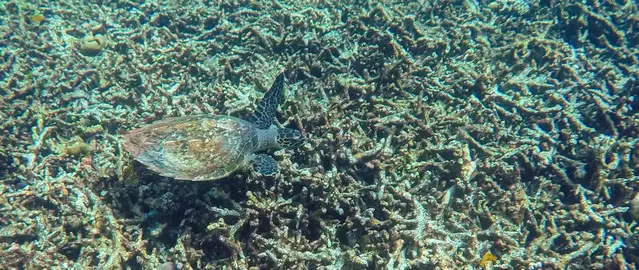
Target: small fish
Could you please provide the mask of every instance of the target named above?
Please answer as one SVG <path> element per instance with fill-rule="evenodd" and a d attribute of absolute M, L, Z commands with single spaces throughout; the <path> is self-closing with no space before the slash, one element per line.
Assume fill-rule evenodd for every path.
<path fill-rule="evenodd" d="M 493 263 L 496 263 L 497 261 L 497 260 L 496 256 L 489 252 L 486 252 L 482 257 L 479 263 L 481 267 L 485 269 L 489 269 L 492 268 Z"/>

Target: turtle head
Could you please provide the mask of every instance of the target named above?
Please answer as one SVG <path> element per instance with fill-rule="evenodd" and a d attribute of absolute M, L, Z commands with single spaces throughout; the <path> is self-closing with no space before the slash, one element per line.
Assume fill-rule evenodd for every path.
<path fill-rule="evenodd" d="M 289 148 L 293 148 L 297 147 L 303 143 L 304 139 L 302 135 L 298 130 L 286 128 L 282 128 L 277 130 L 277 142 L 280 147 Z"/>

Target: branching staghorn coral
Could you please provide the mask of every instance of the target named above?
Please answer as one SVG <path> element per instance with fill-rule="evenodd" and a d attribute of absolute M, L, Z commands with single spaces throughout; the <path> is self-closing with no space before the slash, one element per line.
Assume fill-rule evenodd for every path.
<path fill-rule="evenodd" d="M 637 60 L 636 7 L 630 1 L 581 3 L 565 1 L 522 4 L 517 1 L 406 3 L 222 2 L 210 5 L 121 2 L 117 4 L 60 3 L 56 5 L 12 2 L 0 4 L 0 27 L 7 38 L 0 41 L 0 116 L 0 259 L 10 267 L 150 268 L 173 262 L 185 269 L 226 268 L 481 268 L 483 254 L 495 254 L 494 268 L 637 268 L 637 219 L 632 213 L 638 188 L 637 100 Z M 118 133 L 142 124 L 172 116 L 199 114 L 249 115 L 275 73 L 286 70 L 289 100 L 281 109 L 278 124 L 302 129 L 309 142 L 297 152 L 278 151 L 275 155 L 283 172 L 274 178 L 258 178 L 247 171 L 213 183 L 186 183 L 160 177 L 138 166 L 119 146 Z M 109 44 L 94 56 L 82 55 L 79 44 L 84 36 L 104 36 Z M 43 13 L 44 21 L 31 25 L 23 16 Z M 72 151 L 79 140 L 90 146 L 91 151 Z"/>

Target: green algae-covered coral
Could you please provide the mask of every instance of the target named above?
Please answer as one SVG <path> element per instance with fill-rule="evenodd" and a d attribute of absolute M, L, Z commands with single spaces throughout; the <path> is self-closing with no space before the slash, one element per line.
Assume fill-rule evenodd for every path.
<path fill-rule="evenodd" d="M 74 156 L 83 156 L 89 154 L 93 151 L 93 147 L 89 144 L 84 142 L 81 138 L 77 137 L 79 138 L 73 139 L 63 146 L 62 151 L 65 155 Z"/>

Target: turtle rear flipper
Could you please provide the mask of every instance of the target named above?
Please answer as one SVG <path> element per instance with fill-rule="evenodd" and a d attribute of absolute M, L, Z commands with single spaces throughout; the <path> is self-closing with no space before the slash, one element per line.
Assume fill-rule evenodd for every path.
<path fill-rule="evenodd" d="M 266 92 L 262 99 L 260 100 L 257 108 L 254 114 L 251 118 L 251 122 L 255 123 L 259 129 L 268 129 L 274 122 L 276 114 L 277 107 L 284 102 L 283 94 L 284 78 L 284 73 L 280 73 L 276 78 L 270 89 Z"/>
<path fill-rule="evenodd" d="M 275 174 L 279 171 L 278 169 L 277 162 L 270 155 L 264 154 L 259 154 L 254 157 L 253 164 L 255 171 L 256 171 L 261 174 L 266 176 L 270 176 Z"/>

